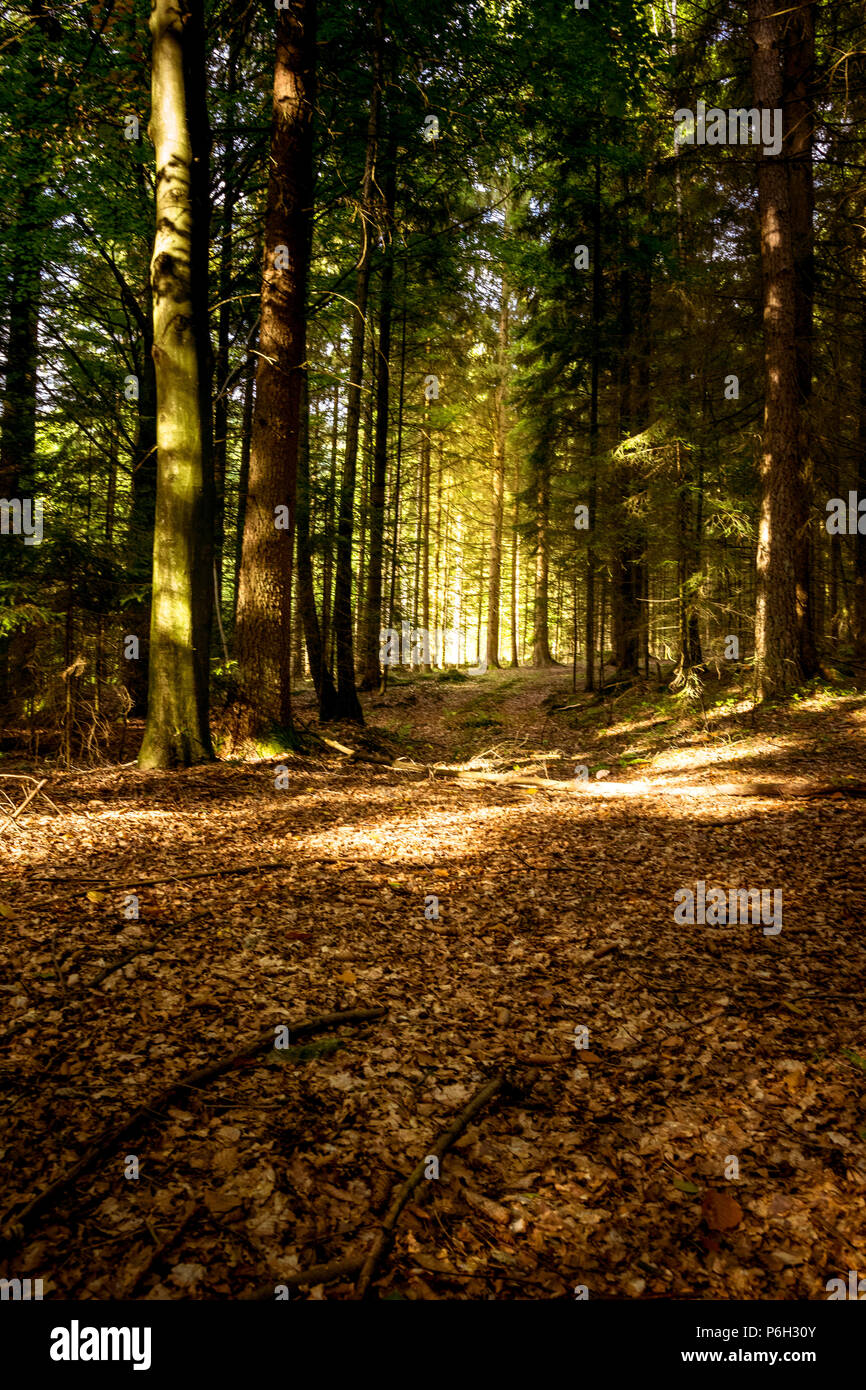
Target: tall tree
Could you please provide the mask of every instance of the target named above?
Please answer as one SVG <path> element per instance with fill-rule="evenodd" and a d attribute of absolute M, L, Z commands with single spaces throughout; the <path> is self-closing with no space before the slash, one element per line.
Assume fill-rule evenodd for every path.
<path fill-rule="evenodd" d="M 157 396 L 157 484 L 150 653 L 148 716 L 138 764 L 143 767 L 187 765 L 213 757 L 208 721 L 209 616 L 211 611 L 211 490 L 210 349 L 207 312 L 207 273 L 209 222 L 209 137 L 205 99 L 204 0 L 155 0 L 150 21 L 152 40 L 152 112 L 150 128 L 156 154 L 156 230 L 151 267 L 154 327 L 153 353 Z"/>
<path fill-rule="evenodd" d="M 291 595 L 296 483 L 301 430 L 303 372 L 306 354 L 306 309 L 313 174 L 312 158 L 316 60 L 316 0 L 292 0 L 288 8 L 278 12 L 261 306 L 261 327 L 237 614 L 236 646 L 242 690 L 252 710 L 254 726 L 288 726 L 291 721 Z"/>
<path fill-rule="evenodd" d="M 765 398 L 762 450 L 759 469 L 761 495 L 757 561 L 756 636 L 756 681 L 759 697 L 782 696 L 802 681 L 797 590 L 797 559 L 804 508 L 803 498 L 797 336 L 797 286 L 788 169 L 784 155 L 759 147 L 758 176 L 763 305 Z M 784 39 L 786 19 L 773 0 L 749 0 L 749 34 L 752 47 L 752 77 L 755 105 L 771 112 L 782 108 L 784 96 Z"/>
<path fill-rule="evenodd" d="M 495 386 L 493 390 L 493 422 L 492 513 L 489 551 L 486 662 L 489 667 L 499 668 L 502 551 L 506 460 L 506 402 L 508 351 L 509 288 L 503 275 L 500 292 L 500 309 Z"/>
<path fill-rule="evenodd" d="M 392 222 L 396 192 L 396 133 L 393 128 L 387 143 L 384 201 L 385 233 L 388 242 L 382 267 L 379 303 L 378 368 L 376 376 L 376 425 L 370 494 L 370 539 L 362 657 L 363 667 L 361 689 L 374 689 L 380 682 L 379 635 L 382 625 L 385 510 L 389 427 L 391 334 L 393 308 L 394 246 Z"/>
<path fill-rule="evenodd" d="M 373 201 L 379 138 L 384 43 L 383 0 L 376 0 L 373 16 L 373 81 L 369 109 L 364 170 L 361 195 L 361 245 L 356 274 L 346 418 L 346 433 L 338 516 L 333 624 L 335 637 L 339 718 L 363 724 L 363 715 L 356 691 L 352 620 L 352 549 L 356 477 L 362 396 L 367 307 L 372 255 L 373 227 Z"/>

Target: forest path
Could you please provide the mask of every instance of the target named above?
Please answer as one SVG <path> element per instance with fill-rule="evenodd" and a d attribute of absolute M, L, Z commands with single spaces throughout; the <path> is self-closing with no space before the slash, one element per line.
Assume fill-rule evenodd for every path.
<path fill-rule="evenodd" d="M 568 704 L 568 673 L 503 673 L 468 682 L 420 681 L 368 702 L 373 736 L 414 757 L 481 753 L 529 767 L 548 755 L 553 776 L 579 760 L 617 776 L 708 782 L 705 802 L 655 792 L 627 799 L 554 798 L 510 786 L 421 779 L 327 755 L 216 765 L 171 775 L 113 768 L 54 777 L 50 789 L 62 815 L 27 813 L 6 846 L 2 912 L 4 1062 L 0 1113 L 10 1204 L 31 1197 L 86 1153 L 95 1136 L 190 1070 L 214 1062 L 268 1027 L 336 1010 L 384 1006 L 388 1016 L 237 1067 L 166 1109 L 63 1196 L 5 1260 L 6 1273 L 46 1278 L 46 1296 L 228 1297 L 368 1247 L 391 1185 L 407 1175 L 483 1083 L 505 1069 L 518 1085 L 483 1110 L 401 1216 L 394 1249 L 373 1283 L 379 1297 L 572 1297 L 580 1284 L 594 1297 L 825 1298 L 825 1280 L 864 1266 L 863 1201 L 866 1159 L 862 803 L 846 799 L 714 801 L 710 783 L 743 772 L 785 778 L 862 776 L 866 699 L 826 697 L 744 721 L 730 711 L 658 724 L 669 706 L 636 691 L 613 714 L 549 713 L 549 696 Z M 677 924 L 674 893 L 701 883 L 782 892 L 782 930 L 766 935 L 763 923 Z M 313 1296 L 350 1297 L 350 1279 L 314 1288 Z M 138 892 L 140 919 L 125 919 L 126 893 Z M 128 1155 L 139 1158 L 140 1179 L 123 1178 Z M 92 988 L 104 968 L 146 948 Z"/>

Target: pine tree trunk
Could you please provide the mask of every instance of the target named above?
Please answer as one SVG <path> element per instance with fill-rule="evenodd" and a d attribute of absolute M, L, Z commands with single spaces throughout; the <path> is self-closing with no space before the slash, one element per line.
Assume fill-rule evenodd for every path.
<path fill-rule="evenodd" d="M 550 555 L 549 528 L 550 494 L 550 457 L 548 440 L 544 439 L 537 445 L 534 458 L 536 481 L 536 553 L 533 651 L 532 665 L 536 668 L 545 668 L 557 665 L 551 653 L 549 639 L 549 563 Z"/>
<path fill-rule="evenodd" d="M 369 567 L 364 609 L 365 622 L 362 649 L 362 689 L 371 690 L 377 688 L 380 682 L 379 639 L 382 622 L 383 573 L 387 460 L 389 427 L 391 330 L 393 309 L 394 239 L 389 244 L 382 267 L 379 314 L 378 367 L 376 382 L 376 430 L 370 496 Z M 386 156 L 385 199 L 384 211 L 389 237 L 396 196 L 396 139 L 393 135 L 389 138 Z"/>
<path fill-rule="evenodd" d="M 296 522 L 297 542 L 298 604 L 305 637 L 308 659 L 319 707 L 319 720 L 324 722 L 334 717 L 337 705 L 337 696 L 317 615 L 313 576 L 310 534 L 310 485 L 308 376 L 305 371 L 302 410 L 302 436 L 298 459 L 297 500 Z M 327 603 L 322 613 L 327 613 Z"/>
<path fill-rule="evenodd" d="M 154 356 L 157 396 L 157 479 L 149 679 L 148 717 L 138 764 L 144 768 L 184 766 L 212 758 L 208 717 L 209 616 L 212 608 L 211 559 L 210 349 L 207 328 L 208 182 L 209 142 L 204 104 L 205 72 L 202 0 L 185 0 L 179 10 L 175 0 L 156 0 L 149 20 L 153 39 L 151 131 L 156 153 L 156 233 L 150 272 L 154 299 Z"/>
<path fill-rule="evenodd" d="M 854 541 L 854 589 L 852 607 L 852 627 L 855 658 L 860 662 L 866 661 L 866 532 L 862 529 L 866 524 L 861 517 Z M 866 326 L 861 337 L 857 446 L 857 469 L 856 484 L 858 500 L 862 501 L 866 496 Z M 837 563 L 841 563 L 841 537 L 833 536 L 830 541 L 836 543 L 834 552 L 837 558 Z M 863 311 L 866 325 L 866 296 L 864 296 Z"/>
<path fill-rule="evenodd" d="M 214 556 L 216 569 L 215 602 L 222 603 L 223 553 L 225 537 L 225 492 L 230 394 L 227 388 L 229 373 L 229 343 L 231 320 L 231 298 L 233 259 L 233 235 L 234 213 L 236 203 L 234 121 L 236 82 L 236 50 L 229 57 L 227 79 L 228 111 L 224 161 L 224 193 L 220 244 L 219 303 L 215 383 L 216 397 L 214 408 Z"/>
<path fill-rule="evenodd" d="M 783 133 L 788 180 L 795 300 L 795 339 L 799 418 L 799 463 L 801 482 L 798 498 L 796 565 L 797 620 L 801 675 L 808 677 L 816 671 L 818 663 L 814 611 L 814 543 L 810 517 L 813 486 L 809 409 L 812 395 L 813 357 L 814 252 L 814 202 L 813 163 L 815 56 L 815 3 L 804 3 L 785 15 L 783 59 L 784 64 Z"/>
<path fill-rule="evenodd" d="M 588 497 L 588 532 L 586 564 L 585 665 L 584 691 L 589 692 L 595 691 L 595 583 L 597 563 L 594 535 L 597 519 L 597 494 L 599 427 L 599 392 L 601 320 L 603 309 L 603 288 L 601 246 L 601 170 L 600 153 L 596 147 L 594 166 L 593 233 L 592 270 L 593 277 L 592 300 L 590 404 L 589 434 L 590 474 Z"/>
<path fill-rule="evenodd" d="M 519 618 L 518 597 L 519 593 L 518 572 L 519 567 L 520 481 L 520 471 L 519 456 L 515 459 L 514 480 L 512 534 L 511 596 L 511 668 L 515 669 L 519 668 Z"/>
<path fill-rule="evenodd" d="M 339 435 L 339 381 L 334 386 L 333 416 L 331 438 L 331 455 L 329 484 L 325 512 L 322 586 L 323 590 L 321 640 L 325 662 L 329 661 L 328 654 L 332 636 L 332 586 L 334 559 L 334 524 L 336 496 L 337 459 Z"/>
<path fill-rule="evenodd" d="M 431 459 L 432 445 L 429 429 L 425 427 L 422 436 L 422 481 L 423 503 L 422 538 L 421 595 L 422 626 L 424 631 L 429 634 L 430 628 L 430 505 L 431 483 Z M 422 670 L 430 670 L 430 662 L 421 661 Z"/>
<path fill-rule="evenodd" d="M 344 460 L 338 519 L 334 612 L 339 718 L 363 724 L 363 713 L 356 693 L 352 622 L 352 546 L 354 523 L 354 505 L 364 359 L 365 333 L 373 235 L 372 222 L 374 175 L 378 145 L 383 59 L 383 2 L 376 0 L 374 15 L 374 75 L 367 130 L 367 143 L 361 202 L 362 243 L 355 288 Z"/>
<path fill-rule="evenodd" d="M 137 429 L 132 477 L 128 532 L 131 577 L 137 585 L 149 587 L 152 583 L 153 543 L 157 485 L 157 405 L 155 368 L 153 352 L 153 290 L 148 281 L 141 324 L 141 355 L 135 359 L 138 378 Z M 139 638 L 139 658 L 126 663 L 125 680 L 133 703 L 130 714 L 137 719 L 146 715 L 149 672 L 151 601 L 149 594 L 141 600 L 129 605 L 125 610 L 125 633 Z"/>
<path fill-rule="evenodd" d="M 497 380 L 493 395 L 493 430 L 492 513 L 488 581 L 486 662 L 489 667 L 499 668 L 502 551 L 506 457 L 506 404 L 509 315 L 509 291 L 504 276 L 501 285 Z"/>
<path fill-rule="evenodd" d="M 769 155 L 759 146 L 758 161 L 759 212 L 761 244 L 765 382 L 763 441 L 760 465 L 761 498 L 757 561 L 756 631 L 756 685 L 760 699 L 783 696 L 799 684 L 802 678 L 797 593 L 797 558 L 803 508 L 797 342 L 796 338 L 797 304 L 789 186 L 785 157 Z M 783 106 L 782 47 L 785 20 L 773 0 L 749 0 L 749 29 L 752 46 L 752 77 L 755 105 L 773 110 Z"/>
<path fill-rule="evenodd" d="M 313 191 L 312 124 L 315 99 L 316 27 L 315 0 L 292 0 L 289 9 L 277 12 L 273 110 L 265 232 L 260 338 L 236 635 L 241 687 L 253 713 L 253 728 L 291 725 L 291 591 L 298 453 L 300 444 L 303 365 L 306 357 L 306 301 Z"/>
<path fill-rule="evenodd" d="M 250 354 L 245 372 L 241 432 L 241 452 L 238 487 L 238 497 L 236 521 L 236 542 L 234 572 L 233 611 L 233 622 L 236 626 L 237 609 L 242 561 L 243 537 L 245 522 L 248 489 L 255 385 L 256 358 Z"/>

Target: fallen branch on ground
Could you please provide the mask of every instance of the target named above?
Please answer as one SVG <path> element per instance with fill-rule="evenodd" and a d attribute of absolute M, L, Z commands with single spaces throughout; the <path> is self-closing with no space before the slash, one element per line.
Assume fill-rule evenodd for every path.
<path fill-rule="evenodd" d="M 262 1301 L 274 1297 L 274 1290 L 280 1283 L 289 1287 L 309 1286 L 331 1282 L 344 1278 L 353 1278 L 364 1266 L 364 1256 L 356 1255 L 338 1259 L 328 1263 L 312 1266 L 302 1270 L 291 1272 L 240 1296 L 242 1301 Z"/>
<path fill-rule="evenodd" d="M 22 1238 L 44 1211 L 85 1173 L 107 1155 L 115 1145 L 128 1138 L 142 1125 L 149 1122 L 182 1092 L 199 1088 L 247 1058 L 274 1047 L 274 1026 L 219 1061 L 198 1069 L 166 1087 L 149 1101 L 139 1107 L 121 1124 L 103 1132 L 76 1163 L 29 1202 L 17 1216 L 8 1211 L 0 1222 L 0 1248 Z M 328 1014 L 288 1025 L 290 1038 L 299 1034 L 308 1034 L 351 1023 L 372 1021 L 385 1015 L 387 1010 L 383 1007 Z"/>
<path fill-rule="evenodd" d="M 40 792 L 46 783 L 47 779 L 42 779 L 38 781 L 32 779 L 36 783 L 30 789 L 21 803 L 7 816 L 0 826 L 0 831 L 4 830 L 7 826 L 13 824 L 23 812 L 27 806 Z M 22 780 L 21 778 L 15 777 L 15 780 Z"/>
<path fill-rule="evenodd" d="M 146 1254 L 146 1258 L 131 1275 L 127 1274 L 126 1282 L 121 1284 L 120 1290 L 114 1296 L 120 1299 L 131 1299 L 144 1278 L 172 1246 L 174 1246 L 193 1218 L 202 1209 L 197 1202 L 189 1202 L 186 1207 L 178 1224 Z"/>
<path fill-rule="evenodd" d="M 441 1159 L 472 1120 L 505 1085 L 506 1074 L 501 1072 L 478 1090 L 467 1105 L 392 1196 L 387 1212 L 364 1262 L 353 1297 L 356 1301 L 364 1298 L 381 1259 L 387 1248 L 400 1215 L 426 1171 L 430 1157 Z M 529 1073 L 529 1084 L 536 1079 L 534 1073 Z"/>

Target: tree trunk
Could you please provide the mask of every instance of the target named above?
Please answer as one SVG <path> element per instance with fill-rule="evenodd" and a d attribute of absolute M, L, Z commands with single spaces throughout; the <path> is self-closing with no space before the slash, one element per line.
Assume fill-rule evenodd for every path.
<path fill-rule="evenodd" d="M 536 551 L 533 656 L 532 663 L 535 668 L 545 668 L 558 665 L 551 653 L 549 641 L 549 525 L 550 495 L 550 443 L 544 438 L 537 444 L 534 456 L 536 505 Z"/>
<path fill-rule="evenodd" d="M 141 359 L 135 361 L 139 372 L 139 395 L 137 405 L 137 433 L 132 478 L 128 536 L 131 578 L 138 585 L 152 587 L 153 545 L 157 487 L 157 393 L 154 356 L 153 291 L 148 281 L 142 329 Z M 130 713 L 137 718 L 146 715 L 149 672 L 151 597 L 149 591 L 144 598 L 131 604 L 125 611 L 127 633 L 139 639 L 139 658 L 128 663 L 127 684 L 133 704 Z"/>
<path fill-rule="evenodd" d="M 429 428 L 425 426 L 422 436 L 422 481 L 423 511 L 422 532 L 421 597 L 422 629 L 429 634 L 430 629 L 430 516 L 432 443 Z M 421 665 L 422 670 L 431 670 L 430 662 L 422 660 Z M 422 644 L 422 653 L 427 649 Z"/>
<path fill-rule="evenodd" d="M 383 566 L 389 420 L 391 331 L 393 304 L 394 249 L 391 227 L 396 195 L 396 137 L 392 134 L 389 139 L 386 157 L 385 214 L 389 243 L 382 268 L 379 315 L 378 369 L 376 381 L 376 429 L 370 497 L 369 569 L 364 613 L 365 623 L 362 655 L 363 669 L 361 689 L 376 689 L 380 682 L 379 639 L 382 622 Z"/>
<path fill-rule="evenodd" d="M 339 380 L 334 386 L 333 419 L 331 441 L 331 453 L 329 485 L 326 503 L 324 533 L 322 624 L 321 635 L 323 658 L 330 666 L 328 651 L 332 635 L 331 623 L 332 609 L 332 585 L 334 554 L 334 518 L 336 495 L 337 458 L 339 434 Z"/>
<path fill-rule="evenodd" d="M 233 622 L 236 626 L 242 559 L 243 541 L 249 480 L 250 454 L 253 420 L 256 362 L 255 357 L 250 353 L 245 371 L 242 413 L 241 438 L 241 453 L 238 486 L 238 497 L 236 521 L 236 539 L 234 573 L 233 610 Z"/>
<path fill-rule="evenodd" d="M 184 766 L 213 757 L 208 722 L 209 616 L 212 608 L 210 526 L 210 353 L 207 328 L 207 296 L 209 141 L 204 103 L 205 60 L 202 0 L 156 0 L 149 20 L 153 39 L 151 131 L 156 153 L 156 233 L 150 272 L 154 301 L 154 359 L 157 394 L 157 493 L 155 522 L 148 717 L 138 763 L 143 768 Z"/>
<path fill-rule="evenodd" d="M 225 536 L 225 491 L 230 394 L 228 389 L 233 255 L 233 235 L 234 213 L 238 192 L 235 180 L 235 155 L 234 124 L 237 50 L 233 49 L 229 57 L 227 79 L 228 108 L 224 158 L 224 195 L 222 213 L 219 270 L 219 303 L 215 381 L 216 397 L 214 408 L 214 556 L 216 573 L 215 602 L 221 604 L 223 585 L 223 552 Z"/>
<path fill-rule="evenodd" d="M 866 660 L 866 532 L 860 529 L 864 524 L 862 517 L 854 541 L 854 588 L 852 608 L 852 625 L 855 658 L 861 662 Z M 866 496 L 866 326 L 861 337 L 858 425 L 856 442 L 857 456 L 857 496 L 861 502 Z M 837 564 L 841 564 L 841 537 L 833 536 L 830 543 L 836 542 L 834 553 L 837 557 Z M 866 324 L 866 296 L 864 296 L 864 324 Z"/>
<path fill-rule="evenodd" d="M 335 717 L 337 698 L 317 614 L 313 576 L 310 532 L 310 486 L 308 376 L 305 371 L 302 408 L 302 435 L 298 463 L 296 528 L 297 540 L 298 603 L 303 626 L 309 664 L 319 706 L 319 720 L 324 722 Z M 326 605 L 322 613 L 328 613 Z"/>
<path fill-rule="evenodd" d="M 236 645 L 242 690 L 253 711 L 253 727 L 288 727 L 291 723 L 291 587 L 303 368 L 306 354 L 306 305 L 313 178 L 312 118 L 315 105 L 316 24 L 315 0 L 292 0 L 289 9 L 278 12 L 261 309 L 261 328 L 237 622 Z"/>
<path fill-rule="evenodd" d="M 603 308 L 603 288 L 601 246 L 601 164 L 599 151 L 596 147 L 594 167 L 593 230 L 592 271 L 593 275 L 592 300 L 590 407 L 589 430 L 590 476 L 588 498 L 588 529 L 586 563 L 585 667 L 584 691 L 589 692 L 595 691 L 595 585 L 597 557 L 594 541 L 594 532 L 596 527 L 599 429 L 599 392 L 601 320 Z"/>
<path fill-rule="evenodd" d="M 519 593 L 518 574 L 519 561 L 520 489 L 520 470 L 519 457 L 515 458 L 512 532 L 511 599 L 511 657 L 510 666 L 514 669 L 519 668 L 519 634 L 518 597 Z"/>
<path fill-rule="evenodd" d="M 503 276 L 501 287 L 497 380 L 493 395 L 493 425 L 494 437 L 492 485 L 492 512 L 488 582 L 486 662 L 489 667 L 499 668 L 502 551 L 506 457 L 506 405 L 509 316 L 509 288 Z"/>
<path fill-rule="evenodd" d="M 383 2 L 377 0 L 374 12 L 374 75 L 368 122 L 366 154 L 361 199 L 362 244 L 356 280 L 347 408 L 346 438 L 338 520 L 334 613 L 339 717 L 362 725 L 363 716 L 355 685 L 352 621 L 352 549 L 355 490 L 363 374 L 366 318 L 372 249 L 372 212 L 375 169 L 378 143 L 383 61 Z"/>
<path fill-rule="evenodd" d="M 763 443 L 760 464 L 761 500 L 757 558 L 756 631 L 756 686 L 759 697 L 784 696 L 802 681 L 797 592 L 797 559 L 803 512 L 798 374 L 799 364 L 796 341 L 797 301 L 789 185 L 785 157 L 768 155 L 761 145 L 758 155 L 759 212 L 761 245 L 765 380 Z M 782 38 L 785 21 L 773 0 L 750 0 L 749 13 L 754 101 L 759 108 L 779 109 L 783 102 Z"/>
<path fill-rule="evenodd" d="M 799 418 L 799 463 L 801 482 L 798 497 L 796 564 L 797 620 L 801 675 L 812 676 L 818 667 L 814 607 L 814 542 L 810 519 L 813 484 L 809 410 L 812 392 L 813 356 L 814 250 L 814 196 L 812 156 L 814 129 L 815 37 L 815 2 L 797 6 L 784 16 L 783 137 L 788 183 L 795 300 L 794 310 Z"/>

